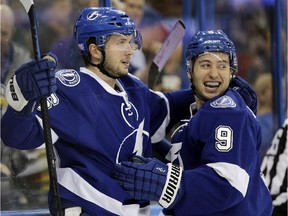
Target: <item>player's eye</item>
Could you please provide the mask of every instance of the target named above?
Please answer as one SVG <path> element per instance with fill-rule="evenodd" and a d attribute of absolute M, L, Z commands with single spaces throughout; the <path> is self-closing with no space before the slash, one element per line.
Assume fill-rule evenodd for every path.
<path fill-rule="evenodd" d="M 211 67 L 211 64 L 209 63 L 202 63 L 201 65 L 200 63 L 200 68 L 203 69 L 207 69 Z"/>
<path fill-rule="evenodd" d="M 220 70 L 224 70 L 228 68 L 229 68 L 229 67 L 228 63 L 222 62 L 224 63 L 221 63 L 217 64 L 217 69 Z"/>

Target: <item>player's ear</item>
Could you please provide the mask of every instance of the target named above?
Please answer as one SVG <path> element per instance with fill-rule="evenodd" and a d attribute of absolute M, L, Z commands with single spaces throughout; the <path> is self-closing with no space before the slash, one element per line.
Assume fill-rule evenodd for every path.
<path fill-rule="evenodd" d="M 91 60 L 95 63 L 96 63 L 100 62 L 102 58 L 102 54 L 100 50 L 96 44 L 92 43 L 88 46 L 88 49 L 90 54 Z M 94 60 L 94 61 L 92 60 L 93 58 Z"/>
<path fill-rule="evenodd" d="M 191 80 L 193 75 L 192 76 L 192 71 L 189 69 L 187 69 L 187 76 L 189 80 Z"/>
<path fill-rule="evenodd" d="M 101 53 L 101 52 L 96 44 L 92 43 L 91 43 L 88 48 L 90 55 L 95 58 L 100 59 L 102 54 Z"/>
<path fill-rule="evenodd" d="M 188 69 L 187 70 L 187 76 L 190 82 L 190 84 L 194 85 L 193 84 L 193 70 L 194 69 L 190 68 Z"/>

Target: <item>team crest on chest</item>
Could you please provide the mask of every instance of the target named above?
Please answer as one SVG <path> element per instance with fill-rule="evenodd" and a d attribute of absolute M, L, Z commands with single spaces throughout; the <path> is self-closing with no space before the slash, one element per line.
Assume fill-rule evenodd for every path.
<path fill-rule="evenodd" d="M 215 108 L 221 108 L 236 107 L 236 104 L 232 98 L 226 95 L 223 96 L 210 103 L 211 106 Z"/>
<path fill-rule="evenodd" d="M 139 116 L 138 111 L 134 105 L 130 102 L 129 101 L 128 105 L 124 103 L 121 104 L 121 114 L 124 120 L 128 126 L 134 129 L 136 127 L 135 123 L 139 124 L 138 123 Z"/>
<path fill-rule="evenodd" d="M 80 77 L 78 73 L 75 70 L 71 69 L 62 69 L 64 70 L 59 70 L 56 74 L 56 76 L 62 84 L 66 86 L 71 87 L 78 85 L 80 82 Z"/>

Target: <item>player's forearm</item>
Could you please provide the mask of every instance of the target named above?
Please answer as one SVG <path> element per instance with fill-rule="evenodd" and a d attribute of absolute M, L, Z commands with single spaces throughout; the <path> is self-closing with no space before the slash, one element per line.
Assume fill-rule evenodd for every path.
<path fill-rule="evenodd" d="M 44 141 L 42 129 L 37 120 L 35 115 L 20 115 L 15 112 L 10 106 L 1 120 L 1 138 L 5 145 L 19 149 L 30 149 L 35 148 L 41 145 Z"/>
<path fill-rule="evenodd" d="M 198 168 L 194 170 L 186 170 L 183 172 L 184 184 L 184 188 L 185 192 L 182 198 L 173 208 L 175 215 L 185 215 L 186 212 L 192 212 L 196 215 L 208 215 L 212 214 L 216 212 L 223 212 L 239 203 L 243 198 L 242 194 L 236 189 L 227 181 L 223 181 L 223 179 L 219 176 L 211 169 L 205 166 Z M 196 203 L 199 204 L 192 205 Z"/>

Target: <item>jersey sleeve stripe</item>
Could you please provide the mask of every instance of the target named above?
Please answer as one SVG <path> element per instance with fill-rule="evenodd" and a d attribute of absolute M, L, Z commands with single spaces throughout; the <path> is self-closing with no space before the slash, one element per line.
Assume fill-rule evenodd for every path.
<path fill-rule="evenodd" d="M 207 166 L 211 168 L 220 176 L 224 178 L 235 188 L 245 197 L 246 196 L 247 188 L 248 190 L 249 178 L 250 178 L 248 174 L 245 170 L 238 166 L 237 165 L 223 162 L 218 162 L 216 163 L 210 163 L 206 164 Z"/>

